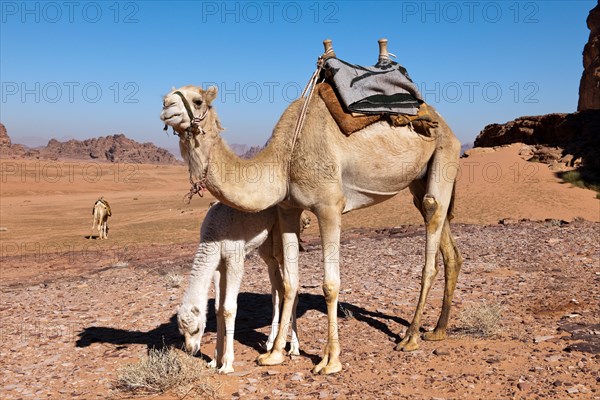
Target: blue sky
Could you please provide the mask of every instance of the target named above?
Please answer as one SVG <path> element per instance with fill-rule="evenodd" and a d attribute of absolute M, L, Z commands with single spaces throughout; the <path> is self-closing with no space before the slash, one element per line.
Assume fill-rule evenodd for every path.
<path fill-rule="evenodd" d="M 338 57 L 352 63 L 368 65 L 376 63 L 378 38 L 389 38 L 389 49 L 406 68 L 428 102 L 438 107 L 462 142 L 470 142 L 486 124 L 506 121 L 522 115 L 576 111 L 582 64 L 582 51 L 590 33 L 584 22 L 595 1 L 326 1 L 250 1 L 246 2 L 198 1 L 176 2 L 172 1 L 101 1 L 1 2 L 0 49 L 0 122 L 4 123 L 15 143 L 44 144 L 51 138 L 85 138 L 122 133 L 136 140 L 174 149 L 175 139 L 164 134 L 159 117 L 163 96 L 172 86 L 217 84 L 221 93 L 215 104 L 226 130 L 223 134 L 229 143 L 264 144 L 280 114 L 306 84 L 321 53 L 323 39 L 331 38 Z"/>

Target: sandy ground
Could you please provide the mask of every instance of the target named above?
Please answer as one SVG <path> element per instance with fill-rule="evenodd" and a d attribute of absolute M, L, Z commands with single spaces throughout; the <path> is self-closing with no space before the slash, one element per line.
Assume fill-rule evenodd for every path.
<path fill-rule="evenodd" d="M 450 339 L 437 343 L 426 343 L 415 353 L 397 353 L 392 348 L 412 315 L 418 292 L 424 244 L 420 218 L 407 191 L 378 206 L 344 215 L 342 242 L 342 303 L 352 316 L 340 319 L 344 372 L 334 376 L 312 376 L 309 371 L 322 350 L 326 325 L 321 288 L 320 248 L 316 223 L 305 233 L 308 252 L 301 257 L 301 292 L 299 325 L 303 354 L 278 367 L 262 368 L 253 363 L 268 330 L 270 299 L 266 268 L 255 255 L 248 259 L 237 321 L 235 375 L 209 377 L 212 383 L 221 385 L 223 397 L 268 398 L 599 398 L 598 385 L 600 321 L 600 258 L 599 254 L 600 204 L 593 192 L 561 183 L 544 164 L 524 162 L 518 155 L 519 144 L 491 152 L 481 151 L 461 160 L 457 194 L 455 228 L 458 244 L 466 259 L 459 282 Z M 200 224 L 213 197 L 194 198 L 189 205 L 182 200 L 189 187 L 185 167 L 71 162 L 2 160 L 0 183 L 1 299 L 0 303 L 2 398 L 100 398 L 125 396 L 110 389 L 119 368 L 142 357 L 150 347 L 164 343 L 182 345 L 173 317 L 184 287 L 170 287 L 164 275 L 172 271 L 187 278 Z M 465 309 L 486 301 L 503 306 L 502 332 L 491 338 L 477 338 L 460 332 L 460 315 Z M 100 195 L 109 200 L 113 212 L 108 241 L 91 240 L 91 206 Z M 424 326 L 433 327 L 439 309 L 441 285 L 439 281 L 431 295 Z M 205 337 L 202 352 L 211 355 L 214 341 L 214 322 Z M 496 224 L 503 218 L 555 221 Z M 562 226 L 557 220 L 574 221 Z"/>

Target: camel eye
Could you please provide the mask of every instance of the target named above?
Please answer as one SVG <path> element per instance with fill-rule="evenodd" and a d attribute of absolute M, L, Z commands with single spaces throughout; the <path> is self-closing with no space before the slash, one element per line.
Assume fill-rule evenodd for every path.
<path fill-rule="evenodd" d="M 200 106 L 202 104 L 202 100 L 200 99 L 197 99 L 193 100 L 193 103 L 198 106 Z"/>

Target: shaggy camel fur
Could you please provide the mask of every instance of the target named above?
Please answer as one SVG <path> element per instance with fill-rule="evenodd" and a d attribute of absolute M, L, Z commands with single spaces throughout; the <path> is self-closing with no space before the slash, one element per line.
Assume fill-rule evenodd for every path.
<path fill-rule="evenodd" d="M 397 349 L 408 351 L 417 349 L 422 315 L 428 293 L 438 271 L 437 254 L 439 249 L 443 257 L 445 270 L 445 287 L 441 314 L 434 330 L 423 335 L 425 340 L 441 340 L 445 338 L 453 294 L 462 260 L 450 231 L 451 206 L 458 167 L 460 144 L 441 116 L 432 108 L 439 124 L 428 138 L 416 133 L 410 126 L 394 127 L 385 122 L 377 122 L 347 137 L 343 135 L 320 97 L 312 96 L 303 127 L 294 144 L 294 130 L 304 99 L 293 102 L 281 116 L 266 147 L 254 159 L 244 160 L 235 155 L 220 136 L 222 127 L 212 102 L 217 97 L 217 89 L 212 87 L 205 90 L 191 85 L 169 92 L 164 98 L 161 119 L 178 134 L 181 153 L 188 164 L 191 176 L 223 203 L 246 212 L 257 212 L 277 204 L 284 251 L 283 275 L 285 290 L 280 329 L 271 351 L 258 357 L 260 365 L 274 365 L 284 361 L 285 333 L 282 328 L 289 319 L 298 287 L 298 219 L 303 208 L 317 215 L 322 242 L 324 269 L 323 288 L 328 317 L 328 335 L 322 359 L 312 370 L 316 373 L 334 373 L 341 370 L 337 315 L 340 280 L 339 270 L 341 219 L 342 213 L 376 204 L 392 197 L 408 186 L 413 195 L 415 204 L 423 216 L 426 226 L 425 261 L 422 274 L 421 290 L 413 319 Z"/>
<path fill-rule="evenodd" d="M 95 227 L 97 227 L 99 234 L 99 239 L 107 239 L 108 231 L 108 217 L 112 215 L 109 203 L 101 197 L 95 203 L 92 211 L 93 219 L 92 234 Z"/>
<path fill-rule="evenodd" d="M 210 282 L 214 278 L 215 290 L 215 309 L 217 317 L 217 345 L 215 351 L 215 356 L 210 365 L 221 373 L 229 373 L 234 371 L 233 366 L 234 357 L 233 340 L 237 307 L 237 298 L 244 270 L 244 261 L 247 253 L 257 248 L 261 257 L 267 265 L 272 288 L 273 310 L 271 328 L 266 344 L 266 350 L 271 349 L 279 328 L 280 316 L 280 301 L 283 297 L 283 281 L 279 267 L 282 262 L 282 252 L 280 236 L 277 223 L 277 210 L 273 207 L 258 213 L 245 213 L 218 202 L 210 207 L 201 226 L 201 241 L 193 263 L 190 282 L 178 311 L 178 326 L 185 339 L 185 345 L 188 352 L 194 354 L 199 351 L 202 337 L 206 324 L 206 312 Z M 297 334 L 295 312 L 297 298 L 292 315 L 292 335 L 289 354 L 299 355 L 299 345 Z"/>

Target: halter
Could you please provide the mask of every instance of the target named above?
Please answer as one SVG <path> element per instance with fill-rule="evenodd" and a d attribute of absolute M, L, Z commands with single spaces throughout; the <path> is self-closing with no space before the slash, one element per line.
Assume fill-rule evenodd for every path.
<path fill-rule="evenodd" d="M 190 126 L 186 130 L 186 135 L 189 140 L 192 137 L 195 131 L 204 135 L 205 133 L 204 129 L 198 124 L 202 121 L 206 118 L 208 111 L 210 107 L 207 107 L 203 114 L 199 118 L 194 115 L 189 103 L 183 94 L 179 91 L 173 92 L 180 97 L 185 108 L 190 122 Z M 165 124 L 164 130 L 167 131 L 169 125 Z M 173 135 L 178 135 L 174 130 Z"/>
<path fill-rule="evenodd" d="M 180 97 L 185 108 L 191 125 L 185 130 L 185 138 L 191 142 L 195 134 L 199 133 L 203 135 L 206 133 L 200 124 L 206 117 L 210 107 L 207 107 L 203 114 L 199 117 L 195 117 L 189 103 L 183 94 L 179 91 L 173 92 Z M 189 171 L 189 179 L 191 186 L 190 191 L 185 195 L 188 205 L 195 194 L 197 194 L 202 198 L 206 189 L 206 178 L 205 176 L 195 183 L 192 177 L 191 168 Z M 188 160 L 191 160 L 191 154 L 192 148 L 191 143 L 188 146 Z M 169 125 L 165 124 L 164 130 L 167 131 Z M 178 135 L 174 129 L 173 131 L 173 135 Z"/>

